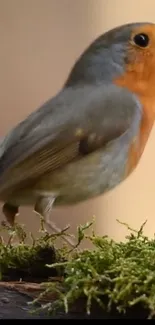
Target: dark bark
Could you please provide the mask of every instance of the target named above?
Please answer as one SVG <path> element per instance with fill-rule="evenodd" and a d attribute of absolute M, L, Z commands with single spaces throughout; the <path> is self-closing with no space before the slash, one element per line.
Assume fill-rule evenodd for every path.
<path fill-rule="evenodd" d="M 17 291 L 12 289 L 8 289 L 4 287 L 0 287 L 0 319 L 26 319 L 47 318 L 46 316 L 42 314 L 38 315 L 33 315 L 29 313 L 31 309 L 31 307 L 27 304 L 31 299 L 27 296 L 24 294 L 20 293 Z"/>
<path fill-rule="evenodd" d="M 63 311 L 58 313 L 54 316 L 48 316 L 46 311 L 35 314 L 31 314 L 32 306 L 28 305 L 28 302 L 32 301 L 32 297 L 36 296 L 36 290 L 33 290 L 33 286 L 31 286 L 31 290 L 27 289 L 27 293 L 24 293 L 24 289 L 18 289 L 19 285 L 15 286 L 15 288 L 11 287 L 11 285 L 6 286 L 1 283 L 0 290 L 0 319 L 49 319 L 47 318 L 54 319 L 146 319 L 149 313 L 145 309 L 140 306 L 137 306 L 128 310 L 127 310 L 126 314 L 120 314 L 114 309 L 109 313 L 104 312 L 103 310 L 94 304 L 90 316 L 86 315 L 85 308 L 85 301 L 81 299 L 74 306 L 71 311 L 67 315 Z"/>

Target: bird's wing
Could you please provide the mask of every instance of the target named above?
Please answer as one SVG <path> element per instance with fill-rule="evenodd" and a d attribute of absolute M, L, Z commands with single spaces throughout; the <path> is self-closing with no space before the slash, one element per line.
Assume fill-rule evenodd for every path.
<path fill-rule="evenodd" d="M 56 168 L 63 167 L 63 165 L 70 162 L 74 159 L 81 159 L 84 155 L 88 154 L 114 140 L 129 130 L 136 133 L 136 128 L 138 127 L 141 117 L 141 106 L 135 97 L 127 91 L 111 84 L 112 85 L 93 86 L 89 86 L 74 88 L 68 88 L 63 90 L 56 96 L 44 104 L 41 108 L 30 115 L 9 133 L 0 144 L 0 194 L 4 191 L 12 191 L 18 188 L 21 188 L 32 183 L 40 176 L 49 171 L 53 172 Z"/>

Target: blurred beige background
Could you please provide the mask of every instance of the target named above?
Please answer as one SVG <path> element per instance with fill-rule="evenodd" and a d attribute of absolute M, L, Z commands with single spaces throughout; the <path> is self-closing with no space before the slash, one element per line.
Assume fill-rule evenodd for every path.
<path fill-rule="evenodd" d="M 83 0 L 0 0 L 0 136 L 4 135 L 9 129 L 58 91 L 63 84 L 75 60 L 92 40 L 97 36 L 108 29 L 124 23 L 136 21 L 150 21 L 155 22 L 155 4 L 154 0 L 137 1 L 133 0 Z M 144 220 L 148 220 L 145 229 L 146 235 L 153 236 L 155 229 L 155 130 L 153 130 L 143 156 L 137 168 L 132 175 L 116 189 L 104 196 L 86 203 L 70 208 L 53 210 L 52 218 L 61 228 L 69 222 L 74 233 L 78 224 L 88 222 L 94 214 L 96 216 L 95 231 L 99 234 L 107 234 L 118 240 L 122 240 L 126 234 L 126 228 L 118 224 L 116 219 L 129 223 L 131 227 L 139 228 Z M 39 225 L 37 216 L 32 213 L 32 209 L 22 208 L 19 220 L 26 225 L 27 230 L 37 234 Z"/>

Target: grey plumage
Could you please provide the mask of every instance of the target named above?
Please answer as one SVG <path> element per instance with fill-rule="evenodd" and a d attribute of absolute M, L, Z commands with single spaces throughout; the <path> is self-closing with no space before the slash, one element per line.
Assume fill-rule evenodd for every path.
<path fill-rule="evenodd" d="M 98 147 L 101 148 L 117 138 L 127 131 L 133 133 L 133 122 L 136 116 L 136 128 L 138 128 L 141 114 L 140 105 L 136 97 L 126 90 L 111 84 L 103 84 L 97 87 L 91 85 L 83 87 L 77 87 L 64 89 L 58 96 L 48 102 L 39 110 L 32 114 L 23 122 L 16 127 L 8 137 L 8 141 L 5 145 L 7 149 L 4 153 L 0 160 L 0 193 L 12 191 L 19 189 L 28 184 L 29 185 L 32 180 L 36 182 L 36 178 L 48 172 L 53 172 L 57 167 L 63 168 L 62 152 L 71 148 L 68 157 L 67 164 L 73 159 L 80 160 L 86 154 L 79 152 L 79 144 L 89 139 L 89 136 L 94 133 L 101 138 L 100 142 L 92 143 L 92 150 L 90 145 L 89 151 L 93 151 Z M 80 136 L 76 136 L 76 130 L 82 129 L 84 133 Z"/>

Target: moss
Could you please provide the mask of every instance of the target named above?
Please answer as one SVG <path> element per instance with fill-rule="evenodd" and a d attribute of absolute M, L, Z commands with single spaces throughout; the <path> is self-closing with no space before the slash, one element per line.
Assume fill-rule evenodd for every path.
<path fill-rule="evenodd" d="M 0 238 L 0 272 L 1 280 L 20 280 L 18 279 L 27 280 L 31 280 L 40 281 L 47 280 L 49 276 L 54 276 L 58 275 L 58 270 L 55 269 L 51 270 L 45 265 L 48 263 L 53 263 L 63 261 L 65 257 L 65 249 L 57 249 L 56 251 L 54 244 L 56 240 L 58 235 L 49 234 L 44 228 L 44 224 L 41 224 L 41 235 L 39 239 L 35 239 L 31 233 L 27 235 L 22 226 L 16 224 L 13 229 L 10 227 L 5 225 L 1 227 L 1 231 L 6 231 L 9 238 L 7 243 L 4 241 L 2 235 Z M 26 244 L 27 236 L 30 236 L 31 240 L 31 244 Z"/>
<path fill-rule="evenodd" d="M 101 237 L 95 235 L 93 230 L 90 236 L 86 235 L 86 229 L 92 227 L 93 221 L 83 226 L 79 226 L 78 231 L 78 245 L 84 238 L 93 243 L 93 249 L 89 250 L 79 250 L 78 247 L 71 252 L 66 246 L 62 249 L 54 249 L 56 236 L 54 237 L 45 232 L 41 238 L 36 240 L 33 239 L 32 245 L 28 245 L 24 244 L 25 238 L 21 239 L 20 243 L 14 246 L 11 241 L 7 244 L 1 241 L 0 248 L 0 265 L 3 276 L 9 273 L 10 269 L 14 269 L 20 273 L 23 269 L 31 274 L 32 273 L 32 261 L 39 263 L 42 273 L 47 272 L 47 276 L 46 280 L 42 283 L 43 292 L 33 302 L 33 304 L 40 299 L 50 293 L 56 293 L 57 298 L 53 301 L 49 299 L 47 303 L 42 304 L 41 308 L 45 309 L 49 312 L 54 312 L 58 309 L 63 308 L 67 313 L 78 300 L 84 297 L 86 304 L 86 311 L 89 315 L 94 301 L 107 311 L 110 311 L 114 304 L 118 311 L 125 313 L 127 309 L 140 303 L 145 308 L 149 311 L 149 317 L 153 317 L 155 309 L 155 239 L 150 239 L 143 235 L 144 222 L 139 231 L 130 228 L 127 224 L 122 224 L 128 227 L 129 233 L 125 242 L 116 242 L 105 236 Z M 62 282 L 54 282 L 47 277 L 53 276 L 52 269 L 57 274 L 64 276 Z M 48 259 L 40 258 L 40 250 L 46 251 L 50 251 Z"/>
<path fill-rule="evenodd" d="M 51 268 L 58 268 L 63 266 L 65 275 L 63 282 L 63 286 L 57 283 L 48 283 L 44 284 L 46 290 L 44 293 L 56 291 L 58 296 L 57 300 L 51 303 L 46 304 L 42 306 L 52 312 L 61 307 L 64 307 L 66 313 L 80 297 L 85 297 L 86 305 L 86 311 L 89 315 L 94 301 L 107 311 L 110 311 L 114 304 L 118 311 L 125 313 L 127 309 L 140 303 L 143 307 L 148 309 L 149 313 L 149 317 L 153 317 L 155 309 L 155 239 L 149 239 L 143 235 L 143 231 L 144 223 L 139 231 L 134 230 L 127 226 L 130 233 L 126 241 L 118 243 L 106 237 L 101 237 L 97 236 L 93 233 L 89 237 L 84 234 L 84 227 L 78 229 L 80 240 L 85 237 L 93 243 L 93 250 L 84 250 L 80 252 L 74 252 L 68 261 L 63 263 L 59 263 L 49 266 Z"/>

